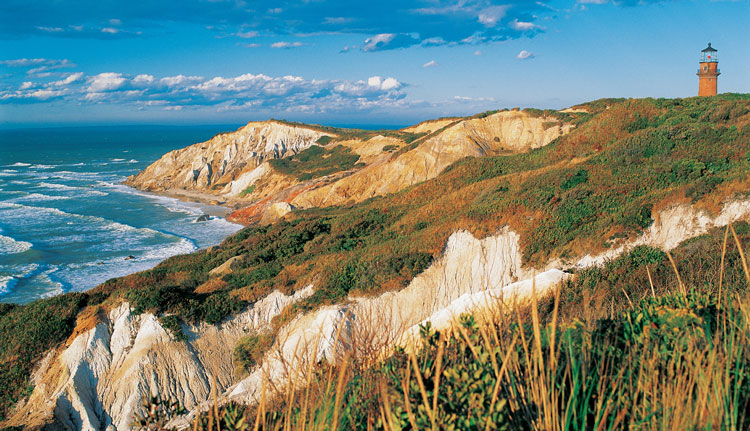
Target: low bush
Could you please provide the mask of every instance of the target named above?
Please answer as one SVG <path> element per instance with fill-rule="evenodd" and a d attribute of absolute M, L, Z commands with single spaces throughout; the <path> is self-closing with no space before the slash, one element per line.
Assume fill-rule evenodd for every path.
<path fill-rule="evenodd" d="M 239 340 L 234 349 L 233 358 L 237 368 L 242 373 L 252 371 L 253 368 L 260 363 L 264 355 L 274 342 L 273 336 L 269 334 L 259 334 L 244 337 Z"/>
<path fill-rule="evenodd" d="M 32 368 L 48 350 L 54 348 L 68 337 L 74 327 L 78 311 L 87 304 L 87 295 L 79 293 L 70 293 L 36 301 L 27 305 L 9 305 L 3 304 L 0 308 L 0 332 L 2 336 L 0 346 L 0 420 L 4 419 L 9 413 L 13 405 L 20 399 L 30 395 L 32 388 L 29 379 Z"/>

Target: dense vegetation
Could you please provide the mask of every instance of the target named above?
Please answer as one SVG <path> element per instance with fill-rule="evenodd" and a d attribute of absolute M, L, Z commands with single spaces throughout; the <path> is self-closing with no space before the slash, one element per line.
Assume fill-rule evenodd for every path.
<path fill-rule="evenodd" d="M 326 145 L 330 143 L 356 139 L 365 141 L 377 136 L 391 137 L 410 143 L 421 138 L 426 135 L 422 134 L 408 132 L 401 130 L 393 130 L 389 129 L 377 130 L 353 129 L 310 124 L 284 120 L 271 120 L 287 125 L 308 128 L 335 135 L 337 137 L 322 137 L 317 143 L 321 145 Z"/>
<path fill-rule="evenodd" d="M 275 430 L 319 429 L 404 430 L 424 429 L 491 430 L 620 430 L 747 429 L 750 425 L 750 314 L 750 275 L 742 263 L 737 244 L 729 234 L 726 247 L 722 239 L 727 230 L 717 229 L 683 244 L 674 253 L 676 269 L 662 250 L 640 247 L 600 268 L 585 269 L 538 303 L 462 317 L 454 329 L 440 333 L 427 326 L 422 327 L 422 346 L 414 353 L 397 348 L 393 356 L 372 366 L 370 359 L 347 356 L 334 367 L 324 365 L 312 373 L 303 389 L 290 388 L 254 407 L 229 404 L 203 413 L 195 420 L 194 429 L 252 429 Z M 738 242 L 747 245 L 750 235 L 747 223 L 735 225 Z M 147 430 L 160 421 L 155 417 L 142 423 Z M 591 300 L 605 302 L 589 310 Z"/>
<path fill-rule="evenodd" d="M 69 336 L 75 323 L 78 312 L 86 304 L 88 296 L 84 294 L 74 293 L 36 301 L 28 305 L 0 304 L 0 357 L 0 416 L 0 420 L 4 419 L 15 402 L 31 393 L 32 387 L 29 381 L 29 375 L 35 363 L 39 361 L 48 350 L 58 345 Z"/>
<path fill-rule="evenodd" d="M 323 147 L 319 145 L 314 145 L 290 157 L 269 160 L 269 162 L 274 169 L 282 174 L 295 176 L 299 181 L 304 181 L 348 170 L 358 166 L 359 156 L 352 153 L 350 148 L 339 145 L 328 147 Z"/>
<path fill-rule="evenodd" d="M 268 226 L 247 228 L 214 249 L 170 258 L 151 270 L 109 281 L 82 296 L 65 296 L 24 306 L 0 308 L 0 335 L 9 341 L 0 351 L 0 363 L 13 377 L 0 376 L 5 385 L 0 412 L 7 411 L 12 402 L 27 393 L 30 367 L 47 348 L 60 344 L 70 332 L 77 310 L 84 305 L 107 307 L 127 299 L 137 312 L 151 311 L 162 315 L 166 326 L 180 339 L 180 321 L 219 323 L 227 316 L 277 289 L 289 293 L 314 282 L 316 293 L 285 312 L 276 327 L 297 313 L 340 300 L 352 293 L 370 295 L 404 286 L 439 255 L 449 235 L 462 228 L 480 237 L 493 234 L 506 225 L 521 235 L 525 264 L 537 267 L 556 257 L 573 262 L 579 255 L 598 251 L 641 233 L 652 221 L 653 214 L 670 202 L 694 203 L 715 212 L 726 198 L 747 194 L 750 165 L 750 95 L 723 95 L 710 98 L 675 99 L 603 100 L 584 105 L 589 114 L 557 114 L 577 124 L 576 129 L 547 146 L 524 154 L 459 160 L 434 179 L 389 196 L 374 198 L 357 205 L 299 211 L 290 219 Z M 653 276 L 664 281 L 670 277 L 664 256 L 653 250 L 639 249 L 632 261 L 609 265 L 626 265 L 581 271 L 575 284 L 565 288 L 560 298 L 562 316 L 584 303 L 595 317 L 626 303 L 624 291 L 635 304 L 646 295 L 642 262 L 653 264 Z M 282 163 L 293 175 L 325 175 L 326 169 L 338 170 L 356 162 L 346 148 L 322 141 L 325 147 L 315 146 Z M 209 277 L 209 271 L 235 256 L 241 256 L 241 268 L 221 277 Z M 246 340 L 247 349 L 237 351 L 251 365 L 268 340 Z M 674 307 L 683 311 L 712 306 L 703 298 L 682 296 Z M 695 288 L 715 285 L 715 278 L 694 276 Z M 37 320 L 22 317 L 31 310 L 37 315 L 54 314 L 54 318 Z M 392 132 L 417 144 L 418 137 Z M 742 277 L 734 277 L 734 287 Z M 363 137 L 373 132 L 361 131 Z"/>

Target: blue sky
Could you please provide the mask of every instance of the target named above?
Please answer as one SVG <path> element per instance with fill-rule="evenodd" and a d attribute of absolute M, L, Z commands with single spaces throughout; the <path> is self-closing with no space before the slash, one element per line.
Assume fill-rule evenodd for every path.
<path fill-rule="evenodd" d="M 155 1 L 89 0 L 4 0 L 0 5 L 0 127 L 82 124 L 224 124 L 275 118 L 332 124 L 407 124 L 441 116 L 461 115 L 507 107 L 560 108 L 603 97 L 685 97 L 697 94 L 697 58 L 709 40 L 719 51 L 721 73 L 719 92 L 750 92 L 750 1 L 666 0 L 462 0 L 381 0 L 376 2 L 317 0 L 169 0 Z"/>

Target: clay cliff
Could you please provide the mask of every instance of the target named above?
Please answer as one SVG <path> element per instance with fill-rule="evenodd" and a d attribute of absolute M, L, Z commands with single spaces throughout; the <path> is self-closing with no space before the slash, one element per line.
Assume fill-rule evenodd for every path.
<path fill-rule="evenodd" d="M 200 192 L 220 198 L 227 193 L 231 196 L 241 193 L 249 183 L 242 175 L 251 172 L 267 159 L 280 158 L 295 154 L 309 147 L 322 137 L 331 135 L 311 128 L 301 127 L 274 121 L 252 122 L 232 133 L 219 134 L 208 141 L 170 152 L 138 174 L 129 178 L 125 183 L 136 188 L 152 192 L 177 191 Z"/>
<path fill-rule="evenodd" d="M 478 157 L 523 152 L 546 145 L 570 131 L 573 126 L 550 116 L 536 116 L 524 111 L 501 111 L 486 116 L 444 119 L 424 122 L 386 136 L 371 133 L 364 135 L 345 129 L 335 129 L 331 132 L 273 121 L 249 124 L 235 132 L 219 135 L 208 141 L 170 152 L 141 172 L 127 180 L 127 184 L 146 191 L 169 194 L 184 199 L 222 203 L 236 209 L 231 219 L 240 223 L 269 222 L 278 218 L 272 206 L 279 203 L 290 204 L 292 208 L 322 207 L 350 202 L 359 202 L 368 198 L 394 192 L 436 176 L 449 165 L 463 157 Z M 360 158 L 355 166 L 310 179 L 295 177 L 294 172 L 280 173 L 268 160 L 290 157 L 316 144 L 327 149 L 343 145 Z"/>
<path fill-rule="evenodd" d="M 447 120 L 415 126 L 414 130 L 424 130 L 426 126 L 439 127 L 439 132 L 423 140 L 413 149 L 397 156 L 384 158 L 351 175 L 333 183 L 302 193 L 293 199 L 291 204 L 298 207 L 319 207 L 361 201 L 372 197 L 395 192 L 412 185 L 435 177 L 452 163 L 465 157 L 481 157 L 522 152 L 545 146 L 561 135 L 567 134 L 573 126 L 561 123 L 552 118 L 534 117 L 524 112 L 514 111 L 504 111 L 481 118 L 453 121 L 446 124 Z"/>

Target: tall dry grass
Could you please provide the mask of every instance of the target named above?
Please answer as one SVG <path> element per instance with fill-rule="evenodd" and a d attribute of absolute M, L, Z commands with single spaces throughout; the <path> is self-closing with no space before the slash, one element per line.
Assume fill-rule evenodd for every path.
<path fill-rule="evenodd" d="M 558 318 L 561 289 L 557 289 L 551 298 L 538 298 L 533 294 L 528 303 L 498 304 L 472 316 L 464 315 L 448 330 L 436 331 L 428 326 L 422 327 L 420 345 L 405 349 L 397 348 L 391 357 L 368 360 L 384 347 L 363 348 L 363 341 L 379 341 L 372 331 L 362 331 L 361 340 L 347 343 L 359 347 L 341 352 L 335 365 L 308 361 L 303 383 L 293 381 L 273 392 L 263 392 L 259 404 L 249 407 L 235 404 L 215 405 L 192 420 L 193 430 L 389 430 L 443 429 L 498 430 L 736 430 L 750 427 L 750 293 L 750 271 L 739 239 L 730 225 L 725 233 L 719 278 L 697 286 L 684 284 L 673 258 L 669 256 L 676 278 L 657 296 L 649 269 L 649 295 L 641 301 L 628 299 L 627 308 L 591 322 Z M 724 283 L 724 260 L 729 240 L 731 232 L 748 286 L 729 286 Z M 541 316 L 539 301 L 543 299 L 554 304 L 549 315 Z"/>

